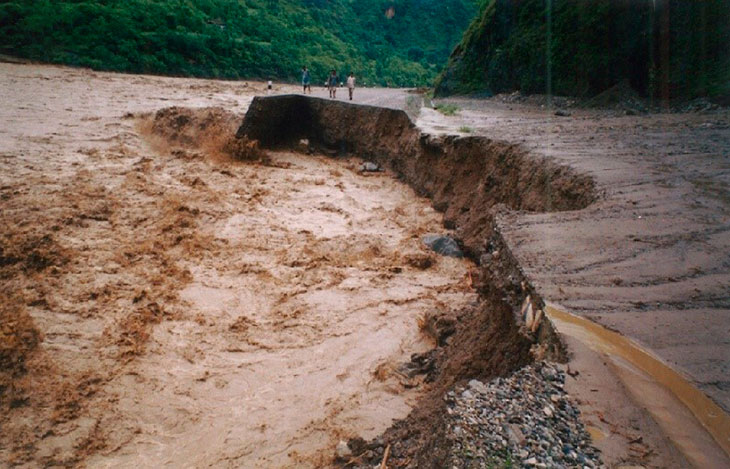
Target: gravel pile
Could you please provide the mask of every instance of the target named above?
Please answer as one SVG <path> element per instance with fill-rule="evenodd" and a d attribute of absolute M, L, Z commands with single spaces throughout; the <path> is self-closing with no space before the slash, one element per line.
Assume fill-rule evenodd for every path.
<path fill-rule="evenodd" d="M 498 378 L 486 384 L 476 380 L 470 381 L 466 387 L 460 387 L 446 395 L 448 418 L 448 438 L 452 447 L 448 467 L 453 468 L 521 467 L 532 468 L 593 468 L 602 467 L 599 451 L 591 446 L 589 436 L 579 419 L 579 411 L 569 400 L 563 388 L 565 376 L 561 370 L 546 362 L 526 367 L 507 378 Z"/>

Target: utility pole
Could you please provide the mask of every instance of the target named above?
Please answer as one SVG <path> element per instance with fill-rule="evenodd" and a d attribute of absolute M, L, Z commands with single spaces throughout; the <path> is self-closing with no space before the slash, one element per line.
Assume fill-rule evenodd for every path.
<path fill-rule="evenodd" d="M 552 109 L 552 0 L 546 0 L 546 13 L 547 33 L 546 56 L 546 85 L 547 103 L 548 109 Z"/>
<path fill-rule="evenodd" d="M 670 39 L 670 0 L 662 0 L 660 10 L 659 46 L 660 48 L 660 96 L 662 105 L 665 109 L 669 109 L 670 91 Z"/>

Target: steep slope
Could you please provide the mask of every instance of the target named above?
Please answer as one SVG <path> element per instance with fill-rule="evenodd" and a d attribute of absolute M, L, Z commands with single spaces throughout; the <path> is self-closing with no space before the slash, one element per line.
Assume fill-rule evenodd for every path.
<path fill-rule="evenodd" d="M 191 0 L 25 0 L 0 3 L 0 52 L 48 62 L 85 66 L 100 70 L 209 77 L 278 79 L 297 80 L 301 65 L 308 64 L 316 83 L 323 81 L 331 67 L 343 72 L 354 71 L 362 83 L 386 85 L 424 85 L 431 82 L 477 9 L 473 0 Z"/>
<path fill-rule="evenodd" d="M 730 3 L 725 0 L 707 0 L 694 2 L 677 0 L 552 0 L 491 0 L 468 28 L 461 42 L 453 51 L 445 68 L 436 81 L 436 94 L 441 95 L 475 93 L 489 94 L 519 90 L 524 93 L 545 93 L 550 85 L 555 94 L 578 96 L 592 96 L 625 80 L 640 94 L 664 99 L 706 96 L 726 100 L 730 93 Z M 547 3 L 552 3 L 551 24 L 549 29 Z M 551 62 L 552 83 L 548 83 L 548 66 Z M 549 60 L 547 34 L 551 35 Z"/>

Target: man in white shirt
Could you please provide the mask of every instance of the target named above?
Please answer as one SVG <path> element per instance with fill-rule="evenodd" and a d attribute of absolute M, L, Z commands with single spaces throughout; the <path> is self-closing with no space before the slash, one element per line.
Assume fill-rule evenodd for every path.
<path fill-rule="evenodd" d="M 353 97 L 353 93 L 355 85 L 355 78 L 353 73 L 350 73 L 347 79 L 347 85 L 349 96 L 349 98 L 351 101 Z"/>

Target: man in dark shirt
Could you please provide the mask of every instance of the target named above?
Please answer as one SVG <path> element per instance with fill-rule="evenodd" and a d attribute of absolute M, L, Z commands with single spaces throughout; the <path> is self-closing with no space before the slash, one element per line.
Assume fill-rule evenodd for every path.
<path fill-rule="evenodd" d="M 338 84 L 338 79 L 337 75 L 336 70 L 332 69 L 327 82 L 329 93 L 330 98 L 336 99 L 336 92 Z"/>

